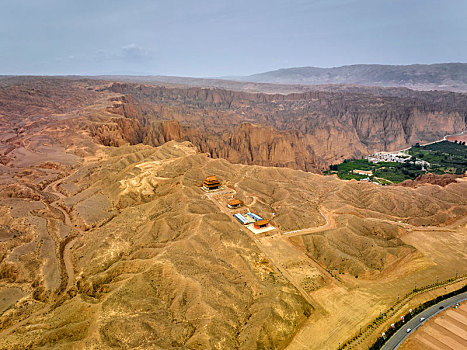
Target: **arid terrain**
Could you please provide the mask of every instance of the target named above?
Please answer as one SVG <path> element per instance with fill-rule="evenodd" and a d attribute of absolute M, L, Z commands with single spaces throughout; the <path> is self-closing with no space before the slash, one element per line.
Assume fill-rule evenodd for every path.
<path fill-rule="evenodd" d="M 419 142 L 429 142 L 439 140 L 447 134 L 466 129 L 467 95 L 448 92 L 417 92 L 406 89 L 368 89 L 344 91 L 313 91 L 283 95 L 279 94 L 249 93 L 237 91 L 191 87 L 168 88 L 164 86 L 150 86 L 131 83 L 112 83 L 106 90 L 124 95 L 115 99 L 109 111 L 126 118 L 115 119 L 116 125 L 93 130 L 102 143 L 117 142 L 143 143 L 156 145 L 168 140 L 186 140 L 192 142 L 199 150 L 217 158 L 223 158 L 235 163 L 287 167 L 309 171 L 318 171 L 347 158 L 358 157 L 382 150 L 390 151 L 404 148 Z"/>
<path fill-rule="evenodd" d="M 462 349 L 467 347 L 467 303 L 463 301 L 458 308 L 450 308 L 438 314 L 416 330 L 400 347 L 401 350 L 411 350 L 424 349 L 428 350 L 449 349 Z"/>
<path fill-rule="evenodd" d="M 463 63 L 444 63 L 440 64 L 385 65 L 371 64 L 359 64 L 328 68 L 306 67 L 285 68 L 267 72 L 235 78 L 242 81 L 269 83 L 294 84 L 327 84 L 332 83 L 355 84 L 377 86 L 401 86 L 421 90 L 434 90 L 467 91 L 467 64 Z"/>
<path fill-rule="evenodd" d="M 467 177 L 438 182 L 432 179 L 409 186 L 383 186 L 319 175 L 319 171 L 336 160 L 384 149 L 397 149 L 416 142 L 431 141 L 466 129 L 467 97 L 458 93 L 379 89 L 381 94 L 315 91 L 287 95 L 243 92 L 193 87 L 173 87 L 82 79 L 9 77 L 0 81 L 0 349 L 48 348 L 71 349 L 151 348 L 157 349 L 335 349 L 415 288 L 454 278 L 459 285 L 467 271 Z M 270 220 L 276 230 L 256 236 L 233 218 L 225 203 L 232 195 L 243 201 L 247 208 Z M 217 175 L 224 188 L 213 195 L 199 188 L 205 176 Z"/>

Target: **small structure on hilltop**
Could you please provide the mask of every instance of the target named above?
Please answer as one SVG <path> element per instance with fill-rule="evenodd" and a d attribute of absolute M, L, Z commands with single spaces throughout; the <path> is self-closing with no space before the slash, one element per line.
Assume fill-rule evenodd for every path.
<path fill-rule="evenodd" d="M 229 208 L 234 209 L 241 207 L 243 204 L 243 202 L 237 199 L 234 199 L 230 200 L 227 204 L 227 205 Z"/>
<path fill-rule="evenodd" d="M 210 191 L 218 189 L 221 187 L 221 183 L 215 175 L 211 175 L 211 176 L 206 177 L 204 181 L 202 186 L 205 190 Z"/>
<path fill-rule="evenodd" d="M 255 213 L 247 212 L 246 214 L 242 214 L 238 213 L 233 214 L 233 217 L 237 220 L 243 225 L 255 234 L 260 234 L 271 231 L 275 229 L 275 227 L 271 225 L 270 221 L 262 218 Z"/>
<path fill-rule="evenodd" d="M 269 221 L 265 219 L 260 219 L 262 220 L 255 221 L 254 224 L 254 228 L 258 229 L 268 227 L 269 225 Z"/>

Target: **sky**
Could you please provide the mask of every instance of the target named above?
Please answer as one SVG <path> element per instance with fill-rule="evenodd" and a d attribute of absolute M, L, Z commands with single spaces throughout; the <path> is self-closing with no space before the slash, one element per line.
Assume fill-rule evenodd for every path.
<path fill-rule="evenodd" d="M 307 66 L 330 67 L 362 63 L 397 64 L 467 62 L 467 0 L 216 0 L 0 0 L 0 75 L 65 75 L 70 74 L 89 75 L 112 74 L 153 75 L 169 75 L 203 77 L 246 75 L 282 68 Z"/>

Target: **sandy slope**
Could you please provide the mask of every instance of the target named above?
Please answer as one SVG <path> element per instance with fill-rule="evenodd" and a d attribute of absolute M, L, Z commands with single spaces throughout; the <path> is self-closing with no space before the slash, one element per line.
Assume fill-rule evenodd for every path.
<path fill-rule="evenodd" d="M 188 142 L 171 142 L 159 147 L 138 144 L 107 147 L 97 144 L 88 126 L 113 118 L 105 111 L 112 94 L 101 99 L 79 81 L 77 88 L 86 90 L 84 100 L 64 95 L 60 107 L 34 105 L 27 118 L 11 117 L 1 130 L 12 130 L 2 143 L 9 150 L 0 169 L 0 349 L 40 348 L 77 349 L 144 348 L 163 349 L 182 348 L 197 349 L 242 348 L 333 349 L 413 288 L 467 273 L 465 250 L 467 227 L 467 182 L 462 179 L 444 187 L 425 185 L 415 188 L 385 187 L 317 175 L 297 170 L 235 164 L 200 153 Z M 226 191 L 233 193 L 253 210 L 272 221 L 277 230 L 265 235 L 254 236 L 235 221 L 219 200 L 203 192 L 199 187 L 204 177 L 213 174 L 220 178 Z"/>

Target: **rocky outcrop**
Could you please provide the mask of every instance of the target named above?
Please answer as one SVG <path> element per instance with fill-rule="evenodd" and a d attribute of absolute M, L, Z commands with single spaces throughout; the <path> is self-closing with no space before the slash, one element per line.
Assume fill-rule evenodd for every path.
<path fill-rule="evenodd" d="M 253 164 L 257 165 L 266 166 L 287 167 L 309 171 L 316 171 L 317 167 L 319 163 L 312 149 L 307 147 L 305 137 L 298 131 L 278 131 L 271 127 L 244 123 L 232 130 L 221 135 L 200 135 L 195 132 L 191 132 L 186 138 L 199 148 L 203 152 L 209 153 L 213 158 L 224 158 L 233 163 Z"/>
<path fill-rule="evenodd" d="M 162 121 L 156 120 L 146 126 L 137 119 L 121 118 L 111 118 L 109 122 L 96 123 L 90 125 L 90 133 L 98 142 L 104 145 L 118 147 L 127 144 L 133 145 L 141 143 L 154 146 L 158 146 L 172 140 L 181 140 L 185 135 L 185 131 L 176 120 L 167 120 Z"/>
<path fill-rule="evenodd" d="M 441 174 L 443 175 L 438 174 L 428 173 L 417 177 L 415 180 L 406 180 L 396 185 L 398 186 L 409 187 L 417 187 L 421 185 L 427 184 L 436 185 L 443 187 L 449 184 L 458 181 L 456 180 L 463 177 L 466 175 L 445 174 Z"/>
<path fill-rule="evenodd" d="M 386 89 L 376 88 L 311 91 L 287 94 L 272 94 L 193 87 L 180 87 L 150 86 L 132 83 L 113 83 L 94 81 L 55 79 L 29 79 L 16 78 L 0 91 L 0 130 L 13 130 L 17 135 L 11 135 L 8 142 L 2 143 L 0 163 L 6 164 L 10 161 L 9 150 L 21 133 L 44 124 L 49 116 L 60 119 L 49 112 L 59 113 L 82 108 L 101 100 L 110 99 L 107 110 L 91 121 L 88 117 L 79 128 L 89 130 L 92 136 L 102 144 L 112 146 L 142 143 L 157 146 L 171 140 L 189 140 L 204 152 L 236 162 L 248 164 L 283 166 L 310 171 L 326 168 L 330 164 L 380 151 L 391 151 L 407 147 L 418 142 L 431 142 L 467 129 L 467 95 L 441 91 L 418 92 L 407 89 Z M 35 117 L 24 125 L 21 120 L 25 114 Z M 11 124 L 15 119 L 16 131 Z"/>
<path fill-rule="evenodd" d="M 326 168 L 330 164 L 340 162 L 344 159 L 359 157 L 378 151 L 391 151 L 407 147 L 418 142 L 428 142 L 440 139 L 446 135 L 467 129 L 467 96 L 449 92 L 417 92 L 406 89 L 376 90 L 373 94 L 371 89 L 339 92 L 323 91 L 312 91 L 287 95 L 254 93 L 193 87 L 185 88 L 172 88 L 124 83 L 113 83 L 108 90 L 125 95 L 112 101 L 113 105 L 107 110 L 138 122 L 144 130 L 141 142 L 158 146 L 166 140 L 189 140 L 203 152 L 238 163 L 278 166 L 284 166 L 309 171 Z M 160 125 L 154 122 L 163 120 L 165 124 Z"/>
<path fill-rule="evenodd" d="M 137 144 L 143 142 L 143 129 L 140 123 L 136 119 L 113 118 L 108 122 L 90 125 L 90 134 L 100 143 L 106 146 L 118 147 L 127 144 Z"/>

